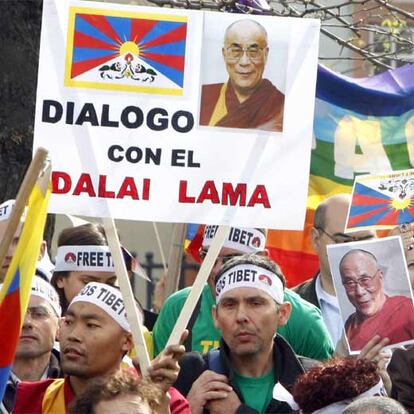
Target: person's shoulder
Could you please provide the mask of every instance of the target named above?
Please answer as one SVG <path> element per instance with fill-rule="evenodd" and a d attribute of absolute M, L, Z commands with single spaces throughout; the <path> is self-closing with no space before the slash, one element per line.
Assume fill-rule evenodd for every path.
<path fill-rule="evenodd" d="M 280 95 L 280 97 L 284 97 L 285 96 L 284 93 L 279 90 L 269 79 L 265 78 L 264 77 L 263 81 L 266 88 L 271 89 L 272 89 L 275 94 Z"/>
<path fill-rule="evenodd" d="M 314 283 L 314 278 L 311 278 L 293 287 L 292 290 L 294 292 L 301 296 L 307 292 L 311 288 Z"/>
<path fill-rule="evenodd" d="M 61 381 L 61 379 L 43 379 L 45 380 L 35 381 L 31 382 L 27 381 L 20 382 L 17 387 L 17 390 L 15 404 L 13 411 L 12 410 L 13 414 L 36 414 L 42 412 L 42 403 L 44 394 L 49 385 L 55 381 Z"/>
<path fill-rule="evenodd" d="M 175 306 L 178 304 L 184 303 L 190 293 L 191 289 L 191 287 L 187 287 L 187 288 L 182 289 L 175 292 L 166 299 L 162 307 L 167 306 Z"/>
<path fill-rule="evenodd" d="M 288 288 L 286 288 L 285 291 L 284 296 L 285 294 L 285 300 L 286 300 L 292 304 L 295 308 L 297 308 L 302 311 L 305 315 L 310 316 L 311 313 L 320 315 L 320 310 L 318 307 L 306 300 L 302 297 L 295 291 Z"/>
<path fill-rule="evenodd" d="M 407 316 L 412 316 L 413 314 L 413 303 L 411 299 L 403 295 L 397 295 L 395 296 L 391 296 L 387 297 L 386 304 L 385 309 L 386 307 L 387 312 L 394 312 L 399 310 L 403 310 L 410 309 L 410 312 L 407 313 Z"/>
<path fill-rule="evenodd" d="M 180 391 L 184 396 L 187 396 L 195 380 L 207 369 L 207 365 L 206 361 L 200 353 L 193 351 L 185 354 L 179 359 L 180 371 L 178 377 L 174 385 L 174 387 Z"/>
<path fill-rule="evenodd" d="M 214 84 L 206 84 L 202 85 L 202 100 L 208 100 L 215 99 L 218 97 L 223 86 L 223 83 L 216 83 Z"/>
<path fill-rule="evenodd" d="M 41 391 L 42 389 L 46 389 L 49 385 L 55 381 L 59 380 L 58 379 L 48 378 L 49 379 L 45 379 L 37 381 L 23 381 L 18 384 L 18 392 L 31 392 L 32 390 L 36 390 Z"/>

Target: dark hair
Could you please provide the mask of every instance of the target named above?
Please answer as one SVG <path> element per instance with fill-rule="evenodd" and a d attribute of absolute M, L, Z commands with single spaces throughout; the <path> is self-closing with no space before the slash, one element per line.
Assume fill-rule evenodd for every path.
<path fill-rule="evenodd" d="M 371 388 L 380 381 L 380 377 L 378 373 L 376 364 L 366 359 L 358 359 L 354 357 L 344 357 L 342 358 L 334 358 L 312 368 L 298 378 L 295 383 L 292 394 L 304 414 L 309 414 L 330 404 L 347 399 L 356 397 Z"/>
<path fill-rule="evenodd" d="M 79 246 L 90 245 L 107 246 L 108 244 L 103 225 L 95 223 L 88 223 L 80 226 L 67 228 L 62 231 L 59 236 L 57 246 Z M 65 297 L 64 290 L 56 285 L 58 280 L 59 279 L 68 277 L 69 273 L 68 271 L 54 271 L 51 280 L 51 285 L 55 288 L 59 295 L 61 307 L 62 307 L 62 314 L 65 313 L 69 304 Z"/>
<path fill-rule="evenodd" d="M 95 408 L 97 404 L 102 401 L 108 401 L 123 395 L 139 396 L 143 401 L 147 402 L 153 414 L 157 414 L 157 409 L 161 402 L 163 395 L 163 391 L 155 384 L 148 380 L 141 380 L 134 374 L 128 370 L 120 370 L 108 377 L 100 377 L 92 380 L 84 390 L 69 407 L 69 414 L 96 414 Z"/>
<path fill-rule="evenodd" d="M 247 264 L 255 265 L 276 274 L 282 282 L 284 289 L 286 285 L 286 280 L 280 267 L 278 264 L 266 256 L 250 253 L 252 254 L 246 254 L 234 257 L 224 264 L 218 273 L 215 279 L 216 284 L 222 274 L 226 272 L 230 269 L 238 265 Z"/>

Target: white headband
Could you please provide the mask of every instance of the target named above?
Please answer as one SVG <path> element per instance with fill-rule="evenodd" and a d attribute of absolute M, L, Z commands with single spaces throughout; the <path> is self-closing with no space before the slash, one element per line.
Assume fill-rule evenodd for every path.
<path fill-rule="evenodd" d="M 230 269 L 226 272 L 222 274 L 216 283 L 216 302 L 218 303 L 223 295 L 227 292 L 233 289 L 243 287 L 257 288 L 269 294 L 276 302 L 280 304 L 284 302 L 284 291 L 283 284 L 279 277 L 274 273 L 257 265 L 249 264 L 240 264 Z"/>
<path fill-rule="evenodd" d="M 235 249 L 243 253 L 255 253 L 263 251 L 265 248 L 266 237 L 260 230 L 253 228 L 240 228 L 232 227 L 230 230 L 229 235 L 223 245 L 223 247 Z M 206 225 L 204 231 L 202 247 L 209 247 L 218 228 L 216 225 Z"/>
<path fill-rule="evenodd" d="M 78 295 L 74 297 L 69 306 L 69 309 L 74 303 L 81 302 L 86 302 L 91 303 L 99 307 L 103 310 L 126 331 L 130 332 L 131 330 L 128 322 L 126 316 L 125 308 L 121 292 L 112 286 L 101 283 L 94 282 L 90 282 L 82 289 Z"/>
<path fill-rule="evenodd" d="M 115 270 L 113 260 L 108 246 L 90 245 L 86 245 L 84 246 L 60 246 L 57 250 L 56 263 L 54 271 L 87 271 L 114 272 Z"/>
<path fill-rule="evenodd" d="M 4 221 L 9 219 L 12 211 L 15 204 L 15 200 L 14 199 L 10 199 L 0 204 L 0 221 Z M 26 210 L 26 208 L 25 208 L 20 219 L 21 222 L 24 222 L 25 218 Z"/>
<path fill-rule="evenodd" d="M 313 412 L 312 414 L 336 414 L 342 412 L 348 405 L 354 401 L 365 397 L 382 396 L 386 396 L 386 394 L 382 380 L 380 378 L 380 381 L 372 387 L 363 393 L 352 398 L 333 403 L 327 406 Z"/>
<path fill-rule="evenodd" d="M 32 280 L 31 294 L 42 298 L 48 302 L 51 306 L 55 312 L 57 316 L 61 316 L 61 310 L 59 297 L 55 289 L 47 282 L 38 276 L 34 276 Z"/>

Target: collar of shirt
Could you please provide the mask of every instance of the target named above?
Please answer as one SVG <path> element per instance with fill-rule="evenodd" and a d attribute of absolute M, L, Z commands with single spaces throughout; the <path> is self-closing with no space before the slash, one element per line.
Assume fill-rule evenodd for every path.
<path fill-rule="evenodd" d="M 322 301 L 331 306 L 339 310 L 339 306 L 337 297 L 329 294 L 322 288 L 322 286 L 320 278 L 320 274 L 318 274 L 316 279 L 315 288 L 317 297 L 320 304 L 322 305 L 321 303 Z"/>

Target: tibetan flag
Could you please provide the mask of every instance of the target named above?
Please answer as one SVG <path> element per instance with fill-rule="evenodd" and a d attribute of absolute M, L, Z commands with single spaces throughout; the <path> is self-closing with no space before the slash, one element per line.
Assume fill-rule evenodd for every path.
<path fill-rule="evenodd" d="M 293 286 L 313 276 L 318 269 L 318 260 L 313 251 L 309 235 L 313 220 L 314 210 L 319 203 L 329 196 L 339 193 L 351 193 L 354 178 L 363 174 L 382 174 L 392 171 L 414 168 L 414 65 L 409 65 L 368 78 L 355 79 L 337 74 L 320 65 L 318 71 L 314 123 L 314 143 L 312 151 L 309 189 L 305 227 L 303 232 L 270 231 L 267 242 L 271 255 L 281 266 L 287 277 L 289 286 Z"/>
<path fill-rule="evenodd" d="M 361 176 L 356 178 L 352 196 L 352 201 L 346 228 L 355 230 L 372 229 L 391 229 L 398 225 L 407 224 L 414 222 L 414 170 L 405 170 L 384 175 L 374 176 L 376 175 Z"/>
<path fill-rule="evenodd" d="M 47 212 L 47 207 L 52 187 L 46 185 L 46 191 L 42 190 L 38 180 L 30 196 L 28 208 L 23 228 L 17 247 L 0 292 L 0 330 L 2 337 L 0 344 L 0 401 L 3 396 L 13 361 L 30 296 L 32 280 L 39 254 Z"/>
<path fill-rule="evenodd" d="M 71 7 L 70 11 L 65 80 L 65 86 L 84 87 L 172 95 L 179 95 L 183 94 L 187 22 L 186 16 L 152 13 L 142 13 L 104 10 L 79 7 Z"/>

